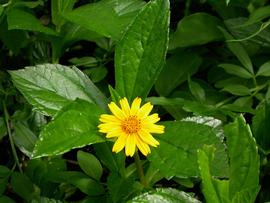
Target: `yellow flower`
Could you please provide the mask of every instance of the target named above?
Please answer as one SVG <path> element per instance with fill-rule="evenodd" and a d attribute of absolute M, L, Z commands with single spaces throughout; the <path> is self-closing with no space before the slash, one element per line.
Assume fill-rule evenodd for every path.
<path fill-rule="evenodd" d="M 106 138 L 117 138 L 117 139 L 113 147 L 112 151 L 118 153 L 124 148 L 127 156 L 133 156 L 137 147 L 145 156 L 151 152 L 149 145 L 155 147 L 159 145 L 159 142 L 152 137 L 151 133 L 156 133 L 160 134 L 164 133 L 164 127 L 165 126 L 154 124 L 160 120 L 160 119 L 157 113 L 149 115 L 153 107 L 149 102 L 140 107 L 141 103 L 141 98 L 136 98 L 130 107 L 127 98 L 120 99 L 120 108 L 112 101 L 108 106 L 113 115 L 103 114 L 100 117 L 100 121 L 103 123 L 98 126 L 100 132 L 106 133 Z"/>

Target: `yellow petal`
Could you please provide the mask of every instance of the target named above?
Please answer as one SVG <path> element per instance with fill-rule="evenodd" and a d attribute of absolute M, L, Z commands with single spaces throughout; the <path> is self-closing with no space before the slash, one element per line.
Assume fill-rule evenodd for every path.
<path fill-rule="evenodd" d="M 119 101 L 121 107 L 123 111 L 127 116 L 130 115 L 130 108 L 127 98 L 126 97 L 122 99 Z"/>
<path fill-rule="evenodd" d="M 151 152 L 149 146 L 143 142 L 141 140 L 139 136 L 136 136 L 136 144 L 139 150 L 141 151 L 144 156 L 146 156 Z"/>
<path fill-rule="evenodd" d="M 137 115 L 138 117 L 142 119 L 143 118 L 147 117 L 152 110 L 153 108 L 153 104 L 152 106 L 150 102 L 149 102 L 145 104 L 138 110 Z"/>
<path fill-rule="evenodd" d="M 106 138 L 109 138 L 118 137 L 123 134 L 122 130 L 120 129 L 116 129 L 114 130 L 113 130 L 107 133 Z"/>
<path fill-rule="evenodd" d="M 155 123 L 159 121 L 160 119 L 157 113 L 153 113 L 155 114 L 152 114 L 143 119 L 142 118 L 142 122 Z"/>
<path fill-rule="evenodd" d="M 144 130 L 140 130 L 142 131 L 138 132 L 138 134 L 143 142 L 144 142 L 152 146 L 157 147 L 155 146 L 159 145 L 159 143 L 156 139 L 155 140 L 151 134 Z"/>
<path fill-rule="evenodd" d="M 125 149 L 126 156 L 130 156 L 132 157 L 134 155 L 136 146 L 135 140 L 135 136 L 134 135 L 130 135 L 127 137 Z"/>
<path fill-rule="evenodd" d="M 122 135 L 119 137 L 118 138 L 113 146 L 113 147 L 112 151 L 117 153 L 121 151 L 125 146 L 126 144 L 126 140 L 127 136 L 126 135 Z"/>
<path fill-rule="evenodd" d="M 155 133 L 160 134 L 164 133 L 164 131 L 165 127 L 163 125 L 151 124 L 145 124 L 141 127 L 146 130 L 150 133 Z"/>
<path fill-rule="evenodd" d="M 126 116 L 122 110 L 113 102 L 111 102 L 108 106 L 110 110 L 118 119 L 123 120 L 127 117 Z"/>
<path fill-rule="evenodd" d="M 99 132 L 106 133 L 111 132 L 117 130 L 121 130 L 121 126 L 120 125 L 116 125 L 113 123 L 105 123 L 98 125 L 99 131 Z"/>
<path fill-rule="evenodd" d="M 106 122 L 117 122 L 115 123 L 121 122 L 118 118 L 112 115 L 104 114 L 103 113 L 100 117 L 99 121 L 100 119 L 100 121 L 105 123 Z"/>
<path fill-rule="evenodd" d="M 131 106 L 130 115 L 136 115 L 139 109 L 140 109 L 141 99 L 137 97 L 138 98 L 135 98 Z"/>

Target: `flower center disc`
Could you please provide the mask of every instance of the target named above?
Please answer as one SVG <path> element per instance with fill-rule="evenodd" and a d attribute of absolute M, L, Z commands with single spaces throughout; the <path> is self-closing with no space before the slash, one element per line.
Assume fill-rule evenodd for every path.
<path fill-rule="evenodd" d="M 137 133 L 140 129 L 141 127 L 141 123 L 139 119 L 135 116 L 129 116 L 128 118 L 123 121 L 121 126 L 123 131 L 128 134 Z"/>

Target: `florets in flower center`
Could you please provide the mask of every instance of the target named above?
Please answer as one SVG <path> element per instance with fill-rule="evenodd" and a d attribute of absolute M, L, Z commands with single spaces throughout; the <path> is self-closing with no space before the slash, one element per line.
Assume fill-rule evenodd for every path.
<path fill-rule="evenodd" d="M 131 134 L 136 133 L 140 130 L 141 126 L 141 122 L 140 119 L 139 119 L 135 116 L 129 116 L 128 118 L 123 121 L 121 126 L 123 131 L 128 134 Z"/>

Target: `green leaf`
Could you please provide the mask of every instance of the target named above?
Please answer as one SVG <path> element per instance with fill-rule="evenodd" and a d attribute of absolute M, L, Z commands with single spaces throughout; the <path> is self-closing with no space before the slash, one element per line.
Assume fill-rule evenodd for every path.
<path fill-rule="evenodd" d="M 130 100 L 131 100 L 138 96 L 145 98 L 149 92 L 158 76 L 164 64 L 165 57 L 167 48 L 168 36 L 169 10 L 169 0 L 157 0 L 155 1 L 150 1 L 141 11 L 137 16 L 135 20 L 128 28 L 121 41 L 117 44 L 115 54 L 116 89 L 121 96 L 125 96 Z"/>
<path fill-rule="evenodd" d="M 201 45 L 214 41 L 218 41 L 224 38 L 222 34 L 218 28 L 218 26 L 222 26 L 222 22 L 217 18 L 213 16 L 206 13 L 196 13 L 189 16 L 185 17 L 180 21 L 179 22 L 177 26 L 177 30 L 173 33 L 170 39 L 169 49 L 174 49 L 178 47 L 187 47 L 197 45 Z"/>
<path fill-rule="evenodd" d="M 260 7 L 251 13 L 248 20 L 245 24 L 252 24 L 257 22 L 261 22 L 260 21 L 265 19 L 266 18 L 270 17 L 270 6 L 263 6 L 265 7 Z"/>
<path fill-rule="evenodd" d="M 206 98 L 205 96 L 205 92 L 204 90 L 198 83 L 191 80 L 189 76 L 188 78 L 188 81 L 189 89 L 192 94 L 198 101 L 203 102 L 204 102 Z"/>
<path fill-rule="evenodd" d="M 4 121 L 3 117 L 0 117 L 0 140 L 5 136 L 7 132 L 6 125 Z"/>
<path fill-rule="evenodd" d="M 210 202 L 221 203 L 229 203 L 229 194 L 228 196 L 229 190 L 229 184 L 228 180 L 225 180 L 221 181 L 217 179 L 214 178 L 211 173 L 210 166 L 212 161 L 214 157 L 214 153 L 215 149 L 213 146 L 208 146 L 204 145 L 202 149 L 197 150 L 199 168 L 202 179 L 202 190 L 207 202 L 212 203 Z"/>
<path fill-rule="evenodd" d="M 226 72 L 230 74 L 235 75 L 242 78 L 249 79 L 253 77 L 253 75 L 245 69 L 242 67 L 237 65 L 231 64 L 219 64 L 219 67 L 223 68 Z"/>
<path fill-rule="evenodd" d="M 184 51 L 178 52 L 166 60 L 166 64 L 162 70 L 155 84 L 156 89 L 159 94 L 165 96 L 170 94 L 173 89 L 187 80 L 189 74 L 191 77 L 193 74 L 197 72 L 198 69 L 202 62 L 202 60 L 200 56 L 194 52 L 185 50 Z"/>
<path fill-rule="evenodd" d="M 38 195 L 37 191 L 34 186 L 30 179 L 25 175 L 17 172 L 13 172 L 11 178 L 11 185 L 15 193 L 17 194 L 24 199 L 28 201 L 29 201 L 34 198 L 34 197 Z"/>
<path fill-rule="evenodd" d="M 121 39 L 122 33 L 134 18 L 138 12 L 143 6 L 145 4 L 144 1 L 138 0 L 128 0 L 124 1 L 118 0 L 103 0 L 96 3 L 90 3 L 75 9 L 72 11 L 63 13 L 63 17 L 75 24 L 79 25 L 88 29 L 89 30 L 94 31 L 107 37 L 111 37 L 115 39 Z"/>
<path fill-rule="evenodd" d="M 9 30 L 16 29 L 32 31 L 40 32 L 45 34 L 52 35 L 57 35 L 57 33 L 55 31 L 48 27 L 43 26 L 39 20 L 34 16 L 30 13 L 19 9 L 11 9 L 7 14 L 8 28 Z"/>
<path fill-rule="evenodd" d="M 4 44 L 9 49 L 16 55 L 20 52 L 20 49 L 26 46 L 29 41 L 26 31 L 22 30 L 8 30 L 8 26 L 6 21 L 2 21 L 0 24 L 0 30 L 1 30 L 0 34 L 0 38 L 1 40 Z"/>
<path fill-rule="evenodd" d="M 227 41 L 227 45 L 230 50 L 238 59 L 245 68 L 252 74 L 254 74 L 253 66 L 249 56 L 245 49 L 243 47 L 240 42 L 234 41 Z M 223 33 L 226 39 L 227 40 L 234 40 L 233 36 L 230 34 L 224 29 L 220 27 L 219 27 L 220 29 Z"/>
<path fill-rule="evenodd" d="M 31 203 L 66 203 L 64 202 L 59 200 L 51 199 L 50 199 L 46 197 L 41 197 L 37 199 L 31 201 Z"/>
<path fill-rule="evenodd" d="M 200 201 L 193 197 L 189 194 L 185 192 L 177 190 L 173 188 L 158 188 L 154 191 L 147 192 L 143 194 L 133 198 L 133 199 L 127 202 L 128 203 L 150 203 L 154 202 L 157 203 L 200 203 Z"/>
<path fill-rule="evenodd" d="M 256 75 L 257 76 L 270 76 L 270 61 L 267 61 L 267 62 L 260 66 L 260 67 Z"/>
<path fill-rule="evenodd" d="M 71 11 L 76 1 L 77 0 L 56 0 L 51 2 L 51 11 L 52 21 L 56 26 L 56 30 L 58 30 L 59 31 L 61 27 L 65 22 L 66 20 L 62 17 L 62 13 Z"/>
<path fill-rule="evenodd" d="M 10 174 L 10 172 L 9 168 L 5 167 L 7 166 L 0 165 L 0 178 L 4 178 L 9 176 Z"/>
<path fill-rule="evenodd" d="M 250 89 L 247 87 L 242 85 L 230 84 L 228 85 L 226 85 L 222 90 L 222 91 L 226 91 L 234 95 L 240 96 L 244 96 L 249 95 L 251 94 Z"/>
<path fill-rule="evenodd" d="M 0 16 L 1 16 L 4 10 L 4 8 L 0 3 Z"/>
<path fill-rule="evenodd" d="M 35 145 L 36 141 L 37 141 L 37 137 L 24 123 L 20 122 L 16 122 L 14 123 L 14 127 L 15 133 L 13 134 L 13 138 L 16 145 L 23 153 L 30 157 Z"/>
<path fill-rule="evenodd" d="M 243 190 L 242 189 L 239 193 L 238 191 L 234 197 L 233 196 L 232 203 L 254 203 L 256 199 L 256 197 L 260 189 L 259 187 L 250 187 L 250 188 Z"/>
<path fill-rule="evenodd" d="M 103 94 L 99 90 L 91 81 L 91 80 L 78 69 L 74 67 L 69 69 L 69 67 L 56 64 L 45 64 L 29 67 L 27 67 L 24 69 L 14 71 L 10 71 L 11 76 L 13 81 L 15 85 L 22 93 L 25 97 L 29 103 L 33 105 L 35 109 L 41 112 L 46 115 L 53 115 L 72 100 L 78 98 L 86 100 L 90 102 L 94 102 L 103 108 L 107 108 L 107 100 Z"/>
<path fill-rule="evenodd" d="M 252 120 L 252 129 L 257 142 L 262 148 L 263 150 L 268 151 L 270 150 L 270 139 L 269 135 L 270 129 L 269 122 L 270 124 L 270 106 L 269 102 L 264 102 L 256 111 L 256 113 Z"/>
<path fill-rule="evenodd" d="M 5 203 L 16 203 L 16 202 L 7 196 L 0 196 L 0 202 Z"/>
<path fill-rule="evenodd" d="M 109 175 L 107 183 L 108 183 L 108 187 L 110 196 L 113 202 L 115 203 L 121 201 L 126 201 L 135 191 L 136 190 L 134 186 L 135 179 L 133 176 L 123 177 L 122 177 L 117 173 L 114 172 Z"/>
<path fill-rule="evenodd" d="M 58 172 L 55 172 L 50 178 L 55 182 L 63 183 L 63 182 L 71 184 L 78 188 L 84 193 L 90 196 L 95 196 L 100 195 L 104 193 L 104 189 L 102 185 L 98 182 L 90 178 L 84 174 L 80 172 L 74 171 L 62 171 Z"/>
<path fill-rule="evenodd" d="M 102 175 L 103 170 L 101 165 L 98 159 L 93 155 L 92 154 L 81 151 L 78 151 L 77 153 L 77 157 L 78 163 L 81 168 L 87 175 L 96 180 L 100 180 L 100 179 Z"/>
<path fill-rule="evenodd" d="M 124 153 L 117 153 L 117 154 L 112 152 L 112 143 L 108 142 L 103 142 L 105 143 L 99 143 L 94 145 L 95 153 L 96 151 L 97 156 L 101 161 L 110 171 L 119 173 L 123 175 L 124 174 L 125 166 L 125 157 Z"/>
<path fill-rule="evenodd" d="M 83 147 L 83 146 L 104 141 L 103 137 L 101 137 L 99 132 L 97 126 L 99 122 L 99 116 L 103 111 L 97 106 L 86 101 L 82 100 L 77 100 L 72 102 L 68 105 L 64 107 L 46 127 L 42 130 L 40 134 L 39 139 L 36 143 L 32 156 L 34 158 L 45 156 L 50 156 L 55 155 L 62 154 L 74 148 Z"/>
<path fill-rule="evenodd" d="M 199 176 L 197 161 L 197 150 L 206 145 L 213 145 L 217 149 L 215 153 L 215 158 L 211 166 L 211 170 L 213 171 L 213 175 L 218 176 L 227 176 L 228 172 L 228 162 L 227 157 L 225 151 L 225 147 L 222 143 L 220 138 L 216 134 L 212 127 L 211 127 L 193 122 L 179 121 L 173 122 L 166 122 L 162 123 L 165 127 L 165 133 L 157 137 L 156 138 L 160 141 L 160 146 L 152 149 L 152 153 L 147 157 L 157 169 L 158 168 L 164 177 L 169 178 L 173 176 L 187 177 L 194 176 Z"/>
<path fill-rule="evenodd" d="M 230 170 L 229 194 L 231 200 L 239 192 L 250 188 L 254 188 L 259 187 L 259 178 L 260 160 L 255 140 L 252 136 L 249 126 L 245 122 L 244 118 L 241 116 L 236 118 L 234 122 L 229 124 L 224 127 L 225 134 L 227 138 L 228 144 L 228 149 L 230 161 Z"/>

